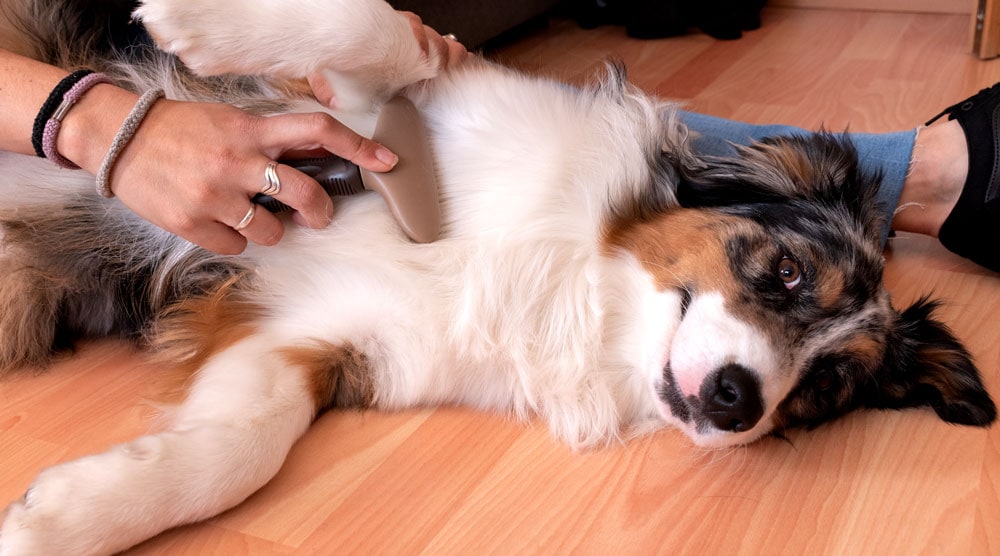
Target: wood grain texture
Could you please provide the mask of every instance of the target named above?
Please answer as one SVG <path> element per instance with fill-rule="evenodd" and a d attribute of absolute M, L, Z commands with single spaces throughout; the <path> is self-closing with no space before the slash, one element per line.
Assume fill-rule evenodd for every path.
<path fill-rule="evenodd" d="M 860 412 L 813 431 L 792 431 L 786 441 L 772 439 L 719 453 L 694 449 L 680 433 L 668 431 L 592 453 L 574 453 L 555 442 L 543 428 L 456 408 L 395 413 L 341 412 L 324 415 L 295 448 L 278 477 L 243 505 L 208 522 L 170 531 L 134 549 L 131 554 L 597 554 L 620 553 L 715 554 L 1000 554 L 1000 428 L 981 430 L 943 424 L 930 411 Z M 609 57 L 624 59 L 634 81 L 649 90 L 684 101 L 692 109 L 753 122 L 883 131 L 912 127 L 938 112 L 942 107 L 1000 79 L 1000 64 L 979 61 L 966 52 L 967 17 L 814 10 L 766 9 L 763 28 L 736 42 L 719 42 L 701 34 L 659 41 L 634 41 L 612 26 L 586 32 L 563 20 L 498 52 L 498 57 L 535 72 L 580 82 Z M 104 448 L 148 430 L 153 412 L 143 401 L 155 369 L 117 343 L 88 344 L 47 372 L 0 383 L 0 501 L 19 497 L 41 467 Z M 899 307 L 930 291 L 947 301 L 941 315 L 968 344 L 995 395 L 1000 395 L 1000 277 L 948 253 L 931 238 L 902 234 L 888 248 L 887 282 Z"/>

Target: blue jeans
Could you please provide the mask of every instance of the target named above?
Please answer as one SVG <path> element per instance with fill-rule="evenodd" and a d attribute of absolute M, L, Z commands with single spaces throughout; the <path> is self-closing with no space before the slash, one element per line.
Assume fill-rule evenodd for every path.
<path fill-rule="evenodd" d="M 888 236 L 890 224 L 901 193 L 911 160 L 916 134 L 915 130 L 882 134 L 856 133 L 848 134 L 857 148 L 862 168 L 870 172 L 883 171 L 883 180 L 877 196 L 885 211 L 886 228 L 882 231 L 883 245 Z M 754 125 L 691 112 L 681 111 L 681 116 L 686 125 L 699 135 L 691 143 L 698 154 L 718 156 L 734 156 L 736 152 L 732 143 L 745 145 L 768 136 L 785 135 L 810 135 L 809 131 L 797 127 L 782 125 Z"/>

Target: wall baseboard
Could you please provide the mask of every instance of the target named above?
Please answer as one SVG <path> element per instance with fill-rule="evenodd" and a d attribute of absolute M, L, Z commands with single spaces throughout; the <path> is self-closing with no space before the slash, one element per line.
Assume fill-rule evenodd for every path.
<path fill-rule="evenodd" d="M 931 13 L 972 14 L 974 7 L 974 0 L 769 0 L 767 5 L 777 7 L 844 9 L 859 10 Z"/>

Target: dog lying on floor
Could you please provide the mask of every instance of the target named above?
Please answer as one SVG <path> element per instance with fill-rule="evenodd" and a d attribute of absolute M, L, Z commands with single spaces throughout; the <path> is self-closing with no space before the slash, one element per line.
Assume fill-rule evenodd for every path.
<path fill-rule="evenodd" d="M 932 315 L 935 304 L 924 299 L 899 313 L 883 287 L 876 177 L 864 173 L 847 139 L 821 134 L 809 139 L 774 139 L 742 150 L 739 159 L 700 161 L 689 152 L 684 128 L 670 106 L 631 87 L 614 66 L 595 87 L 575 88 L 476 60 L 440 75 L 416 44 L 408 22 L 379 0 L 332 0 L 295 10 L 275 0 L 146 0 L 136 13 L 160 44 L 200 75 L 266 75 L 262 78 L 199 77 L 173 71 L 165 54 L 128 67 L 89 62 L 137 91 L 167 85 L 173 97 L 196 98 L 198 91 L 227 90 L 233 103 L 272 111 L 325 109 L 274 81 L 299 79 L 319 67 L 337 93 L 339 113 L 365 131 L 386 99 L 402 93 L 420 107 L 435 154 L 444 227 L 439 241 L 420 245 L 407 240 L 376 193 L 339 199 L 335 223 L 325 230 L 289 229 L 280 245 L 229 257 L 213 255 L 146 223 L 119 204 L 96 195 L 92 177 L 30 157 L 2 154 L 7 205 L 0 209 L 3 317 L 0 321 L 0 361 L 6 371 L 45 364 L 68 338 L 109 335 L 143 337 L 174 369 L 184 395 L 164 430 L 42 472 L 22 499 L 8 506 L 0 532 L 0 554 L 115 553 L 177 525 L 204 520 L 240 503 L 277 473 L 289 450 L 320 412 L 332 407 L 392 409 L 456 403 L 544 421 L 557 437 L 577 448 L 598 445 L 667 426 L 679 427 L 698 446 L 721 447 L 745 443 L 791 427 L 817 425 L 857 408 L 931 407 L 946 421 L 985 427 L 997 413 L 966 350 Z"/>

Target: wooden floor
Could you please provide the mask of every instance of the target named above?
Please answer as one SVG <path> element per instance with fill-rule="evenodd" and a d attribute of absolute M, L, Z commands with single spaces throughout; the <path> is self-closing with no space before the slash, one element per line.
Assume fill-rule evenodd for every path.
<path fill-rule="evenodd" d="M 555 443 L 544 429 L 459 409 L 439 409 L 396 414 L 340 413 L 325 415 L 293 451 L 280 476 L 245 504 L 207 523 L 171 531 L 135 549 L 133 554 L 609 554 L 613 553 L 722 554 L 1000 554 L 1000 427 L 988 431 L 945 425 L 929 411 L 859 413 L 819 429 L 724 452 L 706 452 L 693 448 L 681 434 L 671 431 L 594 453 L 576 454 Z M 884 131 L 913 127 L 950 103 L 1000 79 L 1000 62 L 979 62 L 967 53 L 968 20 L 963 16 L 773 9 L 764 13 L 764 27 L 735 42 L 719 42 L 702 35 L 644 42 L 627 39 L 617 27 L 584 32 L 565 21 L 503 49 L 498 55 L 522 67 L 578 82 L 610 55 L 625 60 L 636 83 L 651 91 L 688 102 L 688 108 L 724 117 L 863 131 Z M 152 413 L 142 402 L 151 368 L 117 344 L 91 344 L 50 372 L 0 385 L 0 502 L 18 498 L 43 466 L 96 451 L 145 431 Z M 943 315 L 970 347 L 995 397 L 1000 395 L 1000 277 L 956 258 L 925 237 L 901 236 L 890 243 L 887 280 L 898 306 L 931 291 L 948 300 Z"/>

